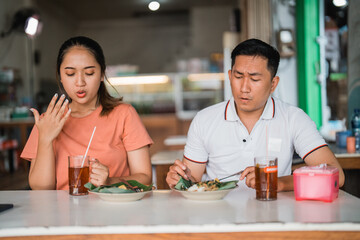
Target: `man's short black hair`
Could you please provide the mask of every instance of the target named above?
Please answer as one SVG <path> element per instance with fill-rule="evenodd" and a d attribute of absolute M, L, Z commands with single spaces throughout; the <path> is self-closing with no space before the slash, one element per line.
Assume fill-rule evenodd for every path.
<path fill-rule="evenodd" d="M 264 58 L 268 60 L 267 67 L 270 72 L 272 76 L 272 78 L 276 76 L 277 71 L 279 64 L 280 59 L 280 55 L 279 53 L 275 48 L 268 44 L 258 39 L 249 39 L 247 40 L 242 42 L 236 46 L 233 50 L 231 54 L 232 63 L 231 64 L 232 68 L 234 66 L 236 57 L 240 55 L 253 56 L 259 56 Z"/>

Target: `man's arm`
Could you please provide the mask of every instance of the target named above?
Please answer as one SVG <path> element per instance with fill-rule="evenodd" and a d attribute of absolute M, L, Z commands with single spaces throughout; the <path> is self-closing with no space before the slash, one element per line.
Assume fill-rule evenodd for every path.
<path fill-rule="evenodd" d="M 345 181 L 345 176 L 341 166 L 340 165 L 335 156 L 329 148 L 329 147 L 325 146 L 325 147 L 320 148 L 308 155 L 305 159 L 305 163 L 309 166 L 314 166 L 326 163 L 327 165 L 332 166 L 333 166 L 339 169 L 339 186 L 342 187 Z M 278 191 L 290 191 L 294 189 L 293 182 L 293 176 L 291 175 L 291 176 L 278 177 Z"/>
<path fill-rule="evenodd" d="M 184 157 L 182 161 L 181 161 L 177 159 L 174 164 L 169 168 L 169 172 L 167 174 L 166 182 L 167 182 L 170 188 L 172 188 L 176 185 L 179 180 L 181 176 L 187 180 L 189 180 L 189 179 L 194 182 L 198 182 L 201 181 L 202 175 L 204 174 L 206 165 L 205 163 L 197 163 L 190 161 L 185 158 Z"/>
<path fill-rule="evenodd" d="M 304 160 L 306 164 L 310 166 L 314 166 L 326 163 L 327 165 L 335 167 L 339 169 L 339 186 L 342 187 L 345 181 L 345 176 L 341 166 L 332 152 L 327 146 L 320 148 L 308 155 Z M 293 175 L 278 177 L 278 191 L 290 191 L 294 190 L 293 179 Z M 246 179 L 246 183 L 248 187 L 255 188 L 255 180 L 254 167 L 247 167 L 241 175 L 240 180 Z"/>
<path fill-rule="evenodd" d="M 325 146 L 325 147 L 320 148 L 308 155 L 304 160 L 307 165 L 312 166 L 318 165 L 324 163 L 325 163 L 330 166 L 333 166 L 339 169 L 339 186 L 342 187 L 345 181 L 345 176 L 341 166 L 333 153 L 329 148 L 330 147 Z"/>

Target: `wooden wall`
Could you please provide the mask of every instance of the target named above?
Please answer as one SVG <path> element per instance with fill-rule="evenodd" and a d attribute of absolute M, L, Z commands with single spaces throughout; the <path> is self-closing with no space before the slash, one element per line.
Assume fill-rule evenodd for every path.
<path fill-rule="evenodd" d="M 150 147 L 150 156 L 157 152 L 170 149 L 164 145 L 164 141 L 167 137 L 177 135 L 186 135 L 191 122 L 191 120 L 179 120 L 175 114 L 160 114 L 156 115 L 142 115 L 141 118 L 149 134 L 155 143 Z"/>

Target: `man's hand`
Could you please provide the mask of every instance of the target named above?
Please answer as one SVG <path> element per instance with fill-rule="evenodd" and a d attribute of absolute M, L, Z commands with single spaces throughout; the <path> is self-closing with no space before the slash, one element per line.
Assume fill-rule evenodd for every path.
<path fill-rule="evenodd" d="M 246 178 L 246 182 L 245 182 L 248 187 L 251 188 L 255 189 L 255 167 L 251 166 L 252 167 L 247 167 L 242 173 L 240 176 L 240 180 L 244 180 L 242 179 Z"/>
<path fill-rule="evenodd" d="M 240 177 L 240 180 L 243 180 L 245 177 L 246 179 L 246 185 L 250 188 L 256 189 L 255 180 L 255 167 L 250 166 L 252 167 L 247 167 L 243 172 Z M 278 177 L 278 181 L 277 185 L 278 185 L 277 191 L 279 192 L 284 191 L 289 191 L 293 190 L 293 175 L 289 175 L 289 176 Z"/>
<path fill-rule="evenodd" d="M 169 172 L 167 174 L 166 181 L 170 188 L 173 188 L 177 183 L 180 179 L 180 176 L 187 180 L 189 180 L 189 179 L 194 182 L 196 182 L 194 178 L 191 175 L 191 170 L 187 167 L 188 166 L 178 159 L 177 159 L 173 165 L 169 168 Z"/>

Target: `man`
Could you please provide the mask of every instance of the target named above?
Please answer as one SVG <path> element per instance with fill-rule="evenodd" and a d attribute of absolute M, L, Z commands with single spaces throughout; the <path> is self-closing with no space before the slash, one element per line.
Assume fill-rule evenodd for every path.
<path fill-rule="evenodd" d="M 268 44 L 256 39 L 250 39 L 239 44 L 233 51 L 231 55 L 232 61 L 232 68 L 228 72 L 233 96 L 230 100 L 209 107 L 199 112 L 192 121 L 189 131 L 182 161 L 178 160 L 170 167 L 166 180 L 169 186 L 173 188 L 181 177 L 195 181 L 207 180 L 223 177 L 244 170 L 240 177 L 240 185 L 244 182 L 249 188 L 255 188 L 255 178 L 254 157 L 268 155 L 278 157 L 278 191 L 293 190 L 293 178 L 291 174 L 292 159 L 294 150 L 302 157 L 307 165 L 318 165 L 322 163 L 337 167 L 339 171 L 339 185 L 343 186 L 345 177 L 342 169 L 334 155 L 318 132 L 314 123 L 301 109 L 287 104 L 271 96 L 278 84 L 280 78 L 276 75 L 280 59 L 278 51 Z M 234 180 L 239 178 L 237 177 L 227 180 Z"/>

